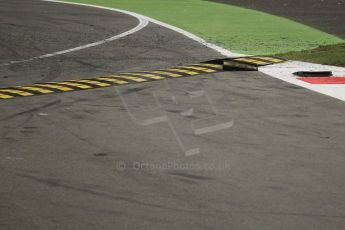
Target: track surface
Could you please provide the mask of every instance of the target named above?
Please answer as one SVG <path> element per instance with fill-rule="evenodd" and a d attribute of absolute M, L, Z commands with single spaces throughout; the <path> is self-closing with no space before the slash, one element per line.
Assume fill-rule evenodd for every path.
<path fill-rule="evenodd" d="M 290 85 L 256 72 L 230 72 L 119 88 L 111 88 L 11 100 L 1 102 L 0 129 L 0 229 L 93 229 L 314 229 L 342 229 L 345 225 L 345 181 L 344 106 L 343 102 Z M 101 46 L 53 58 L 9 66 L 0 68 L 0 86 L 6 86 L 53 80 L 91 77 L 110 72 L 160 68 L 215 58 L 218 54 L 172 31 L 150 24 L 147 28 L 127 37 Z M 1 63 L 77 46 L 123 32 L 137 24 L 137 20 L 127 15 L 90 8 L 32 1 L 0 1 L 0 18 Z M 191 157 L 185 156 L 167 123 L 144 126 L 134 123 L 120 98 L 120 93 L 136 118 L 146 117 L 140 107 L 153 108 L 152 93 L 166 99 L 170 91 L 176 95 L 182 106 L 168 100 L 162 102 L 166 114 L 172 118 L 182 140 L 190 137 L 183 132 L 188 124 L 178 116 L 189 104 L 185 91 L 197 91 L 203 89 L 208 93 L 214 106 L 228 119 L 234 119 L 234 127 L 198 136 L 196 140 L 202 153 Z M 161 166 L 166 163 L 204 165 L 221 168 L 217 170 L 134 169 L 135 161 Z M 205 100 L 196 100 L 193 105 L 200 110 L 195 116 L 209 116 Z M 123 160 L 126 164 L 126 170 L 118 166 Z"/>
<path fill-rule="evenodd" d="M 302 0 L 304 1 L 296 0 L 229 0 L 211 0 L 213 1 L 235 5 L 258 10 L 263 11 L 277 15 L 287 17 L 320 29 L 326 32 L 337 35 L 345 39 L 345 0 Z"/>

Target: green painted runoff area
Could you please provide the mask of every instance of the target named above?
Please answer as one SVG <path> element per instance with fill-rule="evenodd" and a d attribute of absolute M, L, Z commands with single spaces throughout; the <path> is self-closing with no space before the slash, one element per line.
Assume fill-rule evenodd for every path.
<path fill-rule="evenodd" d="M 178 27 L 197 35 L 206 40 L 228 49 L 233 52 L 247 54 L 273 54 L 312 49 L 322 45 L 333 45 L 345 42 L 340 38 L 288 19 L 253 10 L 238 7 L 229 5 L 199 0 L 71 0 L 74 2 L 86 3 L 122 9 L 138 13 Z"/>

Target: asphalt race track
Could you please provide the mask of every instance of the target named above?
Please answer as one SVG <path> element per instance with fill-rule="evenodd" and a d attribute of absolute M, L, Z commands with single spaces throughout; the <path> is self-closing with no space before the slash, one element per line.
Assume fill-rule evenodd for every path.
<path fill-rule="evenodd" d="M 191 77 L 131 85 L 0 101 L 0 229 L 9 230 L 90 229 L 151 229 L 227 229 L 311 229 L 315 230 L 343 229 L 345 225 L 345 152 L 344 105 L 341 101 L 291 85 L 257 72 L 222 72 Z M 138 20 L 126 14 L 87 7 L 28 0 L 1 0 L 0 8 L 0 86 L 5 87 L 42 82 L 88 78 L 116 72 L 148 70 L 195 63 L 222 57 L 215 52 L 175 32 L 151 23 L 136 33 L 98 46 L 52 57 L 13 64 L 8 63 L 88 44 L 128 31 L 138 25 Z M 200 135 L 192 135 L 190 124 L 199 127 Z M 200 153 L 188 156 L 188 150 L 199 149 Z M 212 118 L 201 122 L 201 118 Z"/>

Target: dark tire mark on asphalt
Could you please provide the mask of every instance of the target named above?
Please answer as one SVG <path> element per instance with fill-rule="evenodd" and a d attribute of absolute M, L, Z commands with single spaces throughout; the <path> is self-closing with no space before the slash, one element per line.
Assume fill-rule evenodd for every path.
<path fill-rule="evenodd" d="M 4 118 L 0 119 L 0 121 L 6 121 L 13 118 L 24 115 L 29 114 L 31 113 L 40 111 L 42 109 L 50 107 L 61 103 L 61 99 L 60 99 L 53 101 L 44 105 L 39 106 L 37 107 L 31 108 L 27 110 L 17 113 L 10 115 Z"/>

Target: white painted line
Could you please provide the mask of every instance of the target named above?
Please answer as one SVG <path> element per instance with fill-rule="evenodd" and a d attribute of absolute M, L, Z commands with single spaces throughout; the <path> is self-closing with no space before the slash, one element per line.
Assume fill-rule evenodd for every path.
<path fill-rule="evenodd" d="M 128 14 L 138 19 L 139 20 L 139 24 L 135 27 L 127 31 L 122 33 L 102 40 L 88 44 L 68 49 L 38 56 L 27 59 L 21 60 L 13 61 L 6 63 L 0 64 L 0 68 L 2 66 L 9 66 L 7 65 L 22 63 L 32 61 L 38 59 L 42 59 L 56 56 L 69 53 L 78 51 L 97 46 L 116 40 L 140 31 L 148 25 L 149 21 L 142 17 L 137 17 L 136 14 L 129 12 L 120 10 L 112 9 L 112 11 L 120 12 L 123 13 Z M 66 3 L 68 2 L 63 2 L 51 0 L 43 0 L 41 1 L 52 2 Z M 84 5 L 82 4 L 75 4 L 78 5 Z M 96 7 L 99 8 L 104 8 L 102 7 Z"/>
<path fill-rule="evenodd" d="M 260 67 L 258 70 L 268 75 L 292 84 L 306 88 L 316 92 L 320 93 L 336 98 L 340 100 L 345 101 L 345 84 L 319 84 L 321 85 L 312 84 L 299 80 L 293 74 L 294 72 L 301 71 L 332 71 L 334 76 L 345 76 L 345 68 L 339 67 L 316 64 L 304 62 L 296 61 L 288 61 L 288 62 L 267 66 Z"/>
<path fill-rule="evenodd" d="M 218 46 L 214 44 L 210 43 L 203 39 L 189 32 L 177 27 L 168 24 L 149 17 L 136 13 L 124 10 L 108 7 L 101 6 L 90 4 L 79 3 L 62 1 L 56 0 L 42 0 L 42 1 L 68 4 L 85 6 L 102 9 L 119 12 L 133 16 L 139 19 L 148 21 L 166 28 L 170 29 L 183 35 L 203 45 L 216 51 L 225 56 L 232 57 L 242 56 L 246 56 L 246 55 L 234 53 L 224 48 Z"/>

